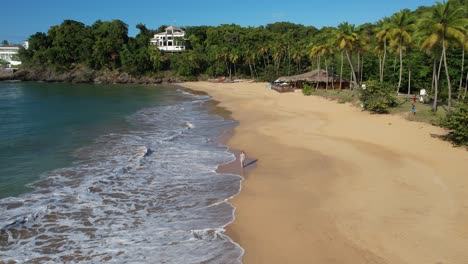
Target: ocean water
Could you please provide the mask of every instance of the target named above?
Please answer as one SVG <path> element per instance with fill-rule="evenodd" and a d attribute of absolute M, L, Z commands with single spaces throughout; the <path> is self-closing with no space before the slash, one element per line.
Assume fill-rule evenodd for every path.
<path fill-rule="evenodd" d="M 14 261 L 21 263 L 240 263 L 243 249 L 224 235 L 224 227 L 234 219 L 234 209 L 227 200 L 239 192 L 242 178 L 238 175 L 215 173 L 219 165 L 235 160 L 234 154 L 215 140 L 237 123 L 209 113 L 209 96 L 191 94 L 176 88 L 147 86 L 50 84 L 42 83 L 0 83 L 0 262 Z"/>

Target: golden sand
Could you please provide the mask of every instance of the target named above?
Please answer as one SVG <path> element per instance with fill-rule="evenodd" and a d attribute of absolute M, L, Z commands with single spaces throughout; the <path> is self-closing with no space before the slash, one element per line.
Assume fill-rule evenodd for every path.
<path fill-rule="evenodd" d="M 229 226 L 228 234 L 245 249 L 243 263 L 468 263 L 468 152 L 440 140 L 436 136 L 446 134 L 443 129 L 426 124 L 408 121 L 398 116 L 369 114 L 349 105 L 342 105 L 322 98 L 294 93 L 281 94 L 265 88 L 267 83 L 220 83 L 197 82 L 181 84 L 186 88 L 208 92 L 240 122 L 228 144 L 232 148 L 245 150 L 246 154 L 258 158 L 257 167 L 248 173 L 241 193 L 231 201 L 237 208 L 235 222 Z"/>

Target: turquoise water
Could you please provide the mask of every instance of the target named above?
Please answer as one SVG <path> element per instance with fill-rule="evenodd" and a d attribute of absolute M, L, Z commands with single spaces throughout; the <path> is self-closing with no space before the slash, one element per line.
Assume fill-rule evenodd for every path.
<path fill-rule="evenodd" d="M 173 87 L 117 85 L 91 85 L 32 83 L 0 83 L 0 263 L 66 263 L 241 263 L 243 249 L 224 234 L 225 226 L 233 221 L 235 208 L 227 201 L 240 191 L 242 176 L 215 172 L 219 165 L 234 161 L 236 156 L 216 140 L 238 123 L 209 113 L 212 106 L 209 96 L 192 94 Z"/>
<path fill-rule="evenodd" d="M 71 84 L 27 83 L 0 83 L 0 198 L 21 194 L 30 190 L 26 185 L 38 179 L 42 173 L 58 168 L 68 166 L 74 161 L 73 151 L 80 147 L 93 141 L 97 136 L 111 132 L 117 132 L 128 129 L 130 125 L 125 117 L 145 107 L 168 103 L 168 95 L 164 96 L 164 103 L 160 98 L 165 93 L 165 89 L 146 86 Z"/>

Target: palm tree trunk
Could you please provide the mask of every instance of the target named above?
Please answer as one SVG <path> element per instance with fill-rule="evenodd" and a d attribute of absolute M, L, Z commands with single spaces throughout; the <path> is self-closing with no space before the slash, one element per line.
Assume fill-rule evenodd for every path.
<path fill-rule="evenodd" d="M 317 58 L 317 74 L 321 73 L 320 72 L 320 55 L 318 55 Z M 318 89 L 319 85 L 319 83 L 317 80 L 316 89 Z"/>
<path fill-rule="evenodd" d="M 382 63 L 382 57 L 383 56 L 379 55 L 379 71 L 380 83 L 383 83 L 383 78 Z"/>
<path fill-rule="evenodd" d="M 361 55 L 361 63 L 360 78 L 360 83 L 362 83 L 363 75 L 363 71 L 364 59 L 364 55 Z"/>
<path fill-rule="evenodd" d="M 468 85 L 468 71 L 466 77 L 465 82 L 465 86 L 463 98 L 464 100 L 466 97 Z"/>
<path fill-rule="evenodd" d="M 464 64 L 465 52 L 464 45 L 461 46 L 463 46 L 462 51 L 462 56 L 461 73 L 459 85 L 459 91 L 457 99 L 459 99 L 461 95 L 462 87 L 462 83 L 464 75 Z"/>
<path fill-rule="evenodd" d="M 237 77 L 237 74 L 236 63 L 234 63 L 234 77 Z"/>
<path fill-rule="evenodd" d="M 441 53 L 441 57 L 440 57 L 438 70 L 437 75 L 437 83 L 440 79 L 440 74 L 442 66 L 443 58 L 443 53 Z"/>
<path fill-rule="evenodd" d="M 290 48 L 288 43 L 288 49 L 287 47 L 288 51 L 288 76 L 290 76 L 291 61 Z"/>
<path fill-rule="evenodd" d="M 433 70 L 433 76 L 431 84 L 431 93 L 434 89 L 435 76 L 436 70 L 436 60 L 434 57 Z"/>
<path fill-rule="evenodd" d="M 432 108 L 433 112 L 437 112 L 437 106 L 438 88 L 438 78 L 435 66 L 436 64 L 436 57 L 434 57 L 434 65 L 433 74 L 434 92 L 434 100 Z"/>
<path fill-rule="evenodd" d="M 329 79 L 328 76 L 328 66 L 326 57 L 324 57 L 325 62 L 326 74 L 327 75 L 326 78 L 327 78 L 326 85 L 326 90 L 328 90 Z"/>
<path fill-rule="evenodd" d="M 407 91 L 408 97 L 409 97 L 411 89 L 411 66 L 408 60 L 408 93 Z"/>
<path fill-rule="evenodd" d="M 400 67 L 399 78 L 398 87 L 397 94 L 398 94 L 401 87 L 402 77 L 403 66 L 402 55 L 402 48 L 400 45 L 400 50 L 399 54 L 400 60 Z"/>
<path fill-rule="evenodd" d="M 252 80 L 254 77 L 252 66 L 251 62 L 250 64 L 249 62 L 249 67 Z"/>
<path fill-rule="evenodd" d="M 433 106 L 432 108 L 435 113 L 437 110 L 437 102 L 438 92 L 438 88 L 440 77 L 440 73 L 442 65 L 442 62 L 443 54 L 442 52 L 439 62 L 438 72 L 437 70 L 435 77 L 434 75 L 434 101 Z"/>
<path fill-rule="evenodd" d="M 381 82 L 383 82 L 384 74 L 385 65 L 386 57 L 386 40 L 384 43 L 384 52 L 382 64 L 382 69 Z"/>
<path fill-rule="evenodd" d="M 334 90 L 335 89 L 334 84 L 334 62 L 335 62 L 333 59 L 332 63 L 331 67 L 332 65 L 332 89 Z"/>
<path fill-rule="evenodd" d="M 446 51 L 445 44 L 445 40 L 443 37 L 442 42 L 443 51 L 444 65 L 447 79 L 448 91 L 448 109 L 447 113 L 450 113 L 451 109 L 451 85 L 450 78 L 449 74 L 448 69 L 446 58 Z"/>
<path fill-rule="evenodd" d="M 342 87 L 342 80 L 343 64 L 343 58 L 344 60 L 343 55 L 343 50 L 341 53 L 341 62 L 340 77 L 340 84 L 339 88 L 341 91 Z"/>
<path fill-rule="evenodd" d="M 349 64 L 350 64 L 352 76 L 355 82 L 357 82 L 357 80 L 353 65 L 349 54 L 347 50 L 346 49 L 346 53 Z"/>
<path fill-rule="evenodd" d="M 360 75 L 361 73 L 361 57 L 359 51 L 358 54 L 358 66 L 357 71 L 358 69 L 357 75 Z M 358 81 L 357 79 L 356 82 Z"/>

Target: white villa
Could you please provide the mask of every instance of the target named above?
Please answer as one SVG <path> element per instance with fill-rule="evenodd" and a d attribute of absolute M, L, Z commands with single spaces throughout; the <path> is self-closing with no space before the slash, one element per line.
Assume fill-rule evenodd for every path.
<path fill-rule="evenodd" d="M 174 26 L 170 26 L 165 29 L 165 32 L 159 33 L 154 35 L 154 37 L 150 41 L 150 45 L 155 45 L 159 48 L 157 49 L 168 52 L 180 52 L 185 50 L 185 43 L 184 45 L 185 37 L 185 31 L 178 27 Z"/>
<path fill-rule="evenodd" d="M 19 45 L 2 45 L 4 46 L 0 46 L 0 59 L 7 61 L 11 66 L 16 66 L 21 64 L 21 61 L 19 61 L 15 60 L 15 55 L 17 55 L 19 50 L 22 47 Z"/>

